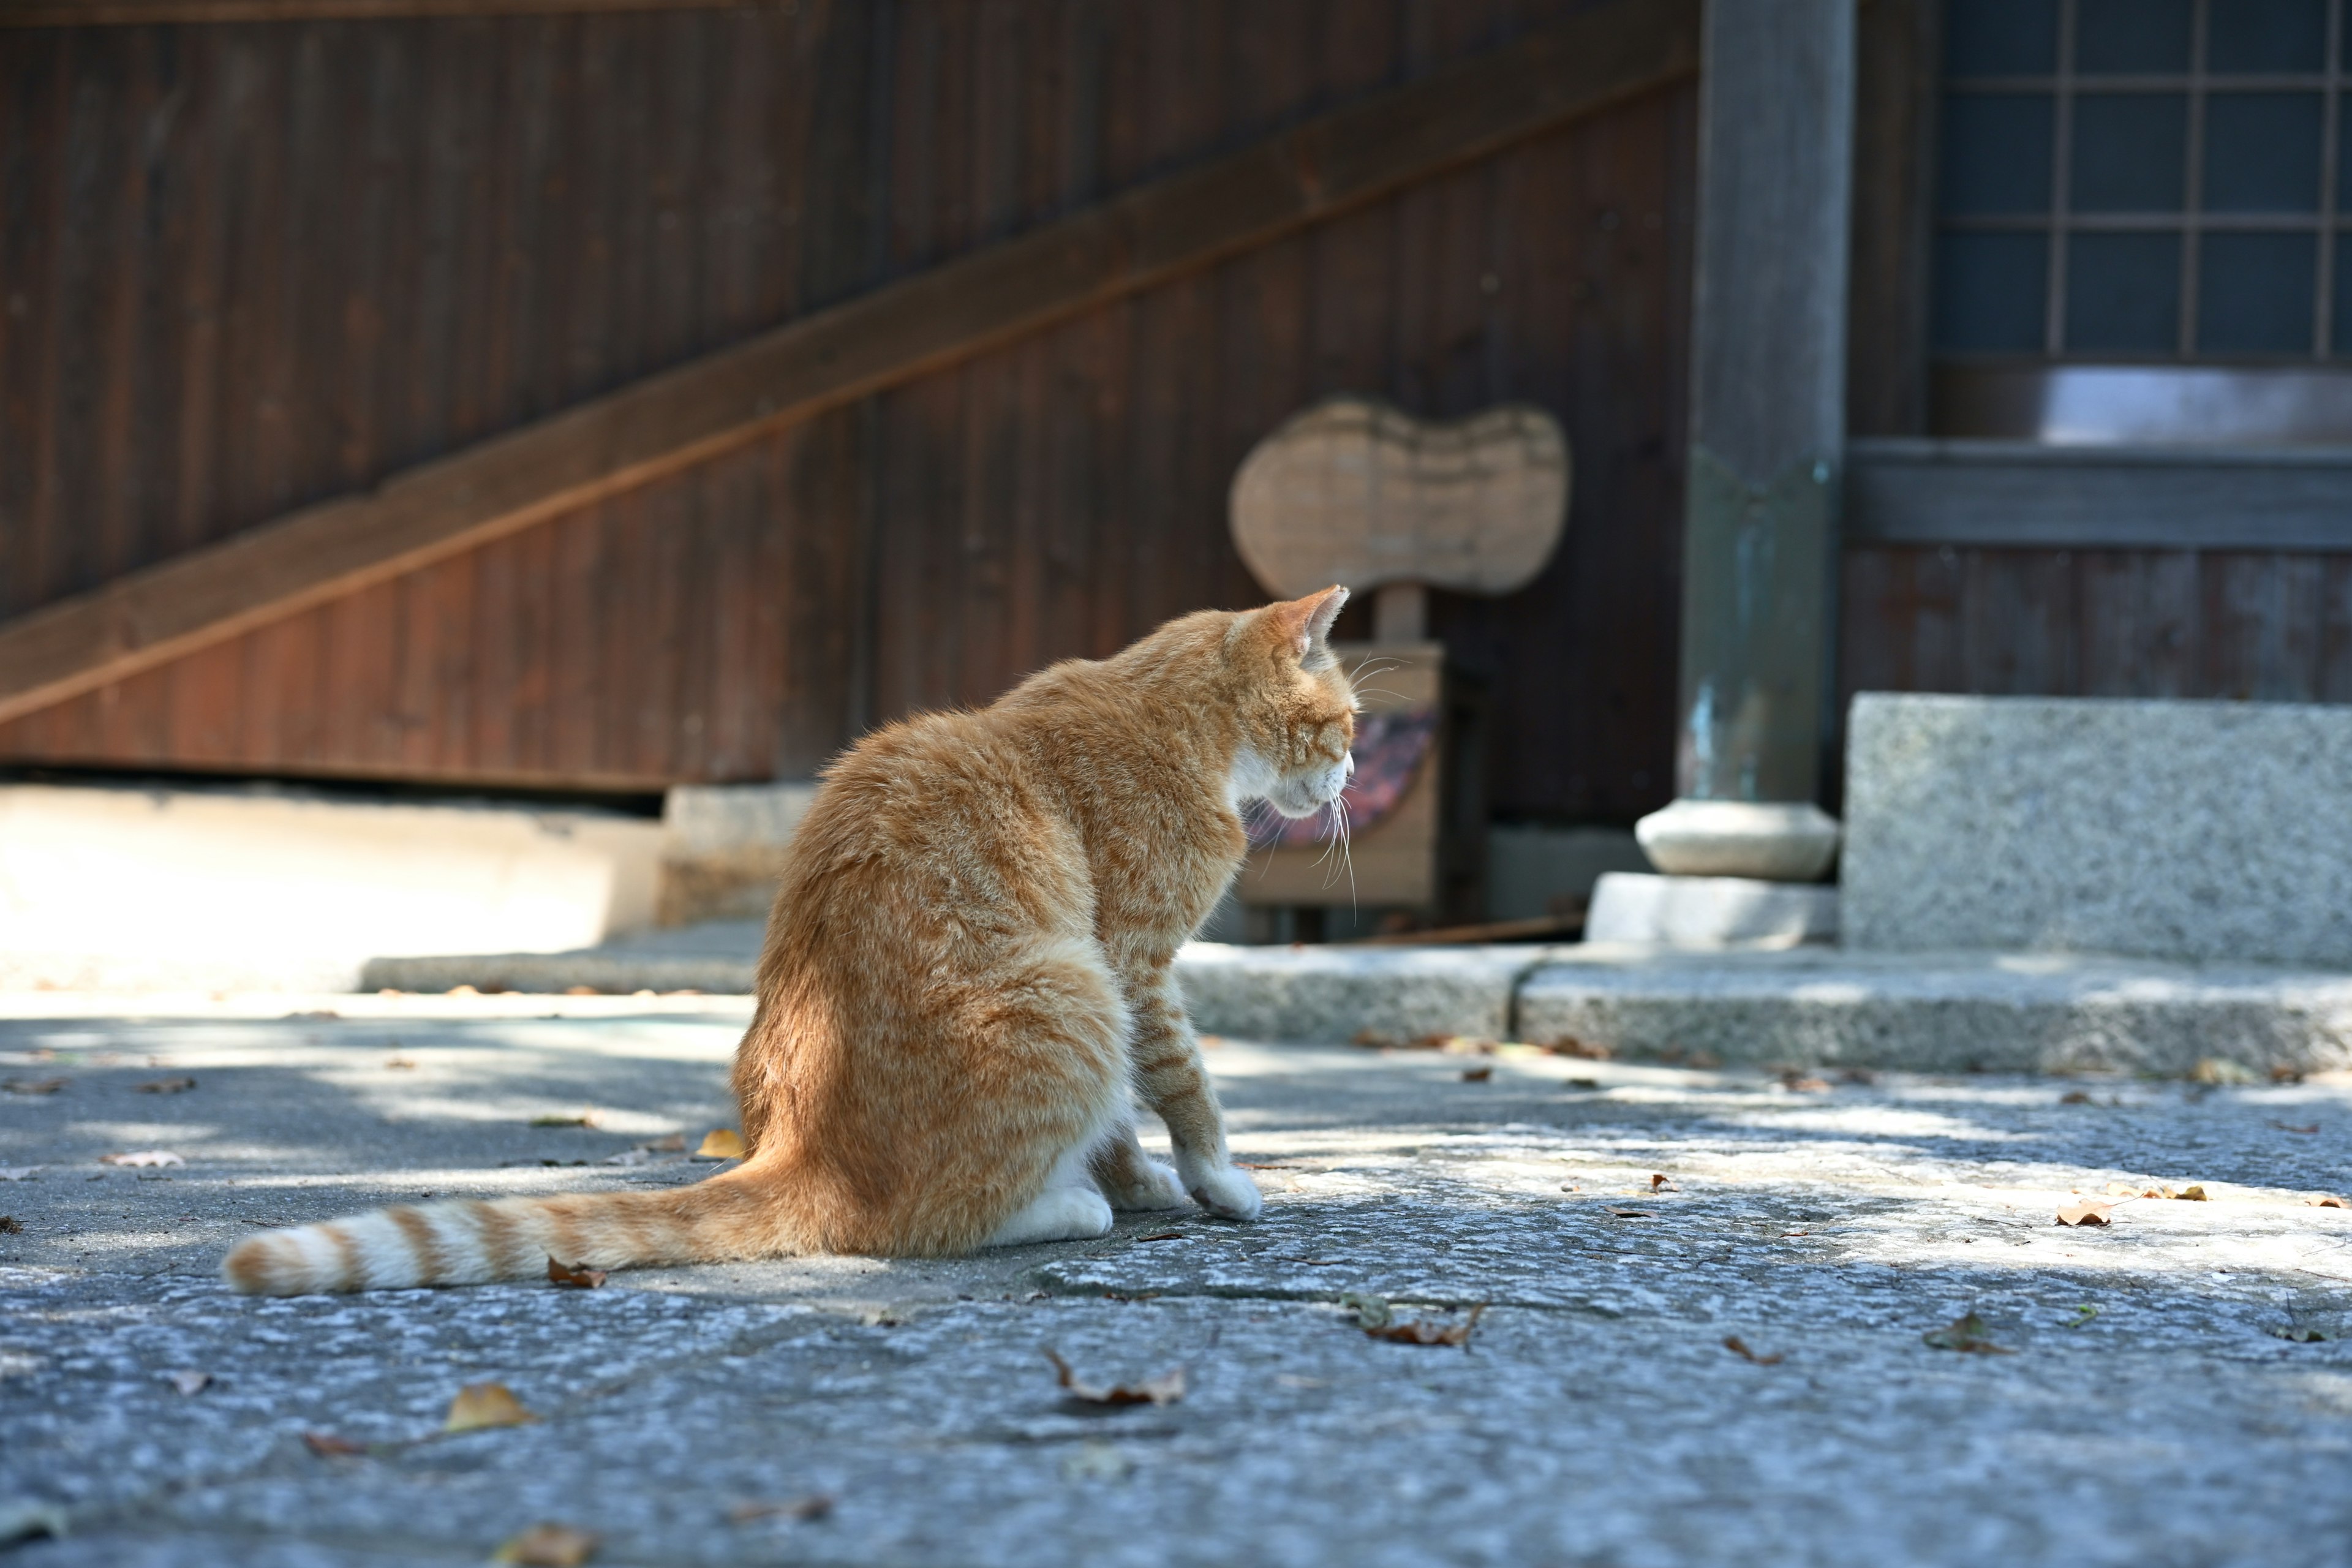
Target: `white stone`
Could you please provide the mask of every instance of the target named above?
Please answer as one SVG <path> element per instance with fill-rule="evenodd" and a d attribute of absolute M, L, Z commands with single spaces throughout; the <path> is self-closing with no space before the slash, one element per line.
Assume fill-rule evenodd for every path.
<path fill-rule="evenodd" d="M 650 922 L 660 830 L 653 822 L 595 810 L 534 810 L 499 805 L 392 802 L 271 788 L 163 789 L 19 785 L 0 788 L 0 988 L 182 990 L 349 988 L 373 956 L 459 951 L 557 951 L 585 946 Z"/>
<path fill-rule="evenodd" d="M 1829 942 L 1836 936 L 1838 897 L 1835 888 L 1738 878 L 1664 876 L 1618 872 L 1599 878 L 1584 931 L 1587 942 L 1643 943 L 1684 950 L 1792 946 L 1803 942 Z"/>
<path fill-rule="evenodd" d="M 1815 881 L 1827 871 L 1839 848 L 1839 822 L 1810 803 L 1766 803 L 1679 799 L 1637 822 L 1634 835 L 1656 869 L 1671 875 L 1748 878 L 1800 883 Z"/>
<path fill-rule="evenodd" d="M 2352 967 L 2352 708 L 2249 703 L 1862 694 L 1852 706 L 1846 799 L 1850 832 L 1843 865 L 1843 941 L 1856 950 L 1981 949 L 2102 952 L 2165 958 Z"/>

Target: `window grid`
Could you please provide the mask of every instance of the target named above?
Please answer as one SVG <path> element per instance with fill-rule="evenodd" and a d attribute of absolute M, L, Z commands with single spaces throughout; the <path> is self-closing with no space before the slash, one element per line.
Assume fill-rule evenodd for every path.
<path fill-rule="evenodd" d="M 2193 0 L 2189 68 L 2185 73 L 2077 74 L 2078 0 L 2058 0 L 2056 56 L 2053 74 L 1954 76 L 1946 80 L 1947 90 L 2048 94 L 2053 109 L 2048 211 L 2009 215 L 1944 214 L 1937 222 L 1944 231 L 2029 233 L 2047 236 L 2043 351 L 2052 359 L 2066 358 L 2070 240 L 2077 233 L 2158 233 L 2182 236 L 2176 353 L 2180 359 L 2207 358 L 2198 350 L 2200 255 L 2206 233 L 2297 233 L 2315 236 L 2309 353 L 2294 359 L 2332 359 L 2336 253 L 2340 243 L 2338 192 L 2347 0 L 2326 0 L 2325 69 L 2315 73 L 2208 72 L 2210 0 Z M 2320 176 L 2316 212 L 2203 212 L 2207 100 L 2213 93 L 2318 93 L 2321 100 Z M 2186 101 L 2181 210 L 2156 212 L 2078 212 L 2071 210 L 2075 102 L 2084 85 L 2101 96 L 2147 92 L 2183 92 Z"/>

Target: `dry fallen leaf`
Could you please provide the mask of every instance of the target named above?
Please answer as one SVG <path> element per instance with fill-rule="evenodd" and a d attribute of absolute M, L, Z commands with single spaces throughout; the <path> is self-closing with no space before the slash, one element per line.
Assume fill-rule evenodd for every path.
<path fill-rule="evenodd" d="M 2314 1206 L 2345 1208 L 2352 1208 L 2352 1203 L 2348 1203 L 2345 1198 L 2333 1195 L 2324 1195 L 2305 1200 L 2306 1206 Z"/>
<path fill-rule="evenodd" d="M 415 1060 L 402 1057 L 394 1057 L 386 1060 L 383 1065 L 384 1070 L 414 1070 L 417 1065 Z"/>
<path fill-rule="evenodd" d="M 303 1433 L 303 1443 L 314 1455 L 322 1458 L 363 1456 L 367 1451 L 364 1446 L 331 1434 L 312 1431 Z"/>
<path fill-rule="evenodd" d="M 47 1079 L 29 1079 L 12 1078 L 0 1081 L 0 1090 L 21 1096 L 39 1096 L 54 1094 L 67 1086 L 68 1080 L 61 1076 Z"/>
<path fill-rule="evenodd" d="M 197 1088 L 197 1082 L 193 1077 L 180 1076 L 142 1082 L 134 1086 L 137 1092 L 158 1094 L 170 1094 L 186 1091 Z"/>
<path fill-rule="evenodd" d="M 23 1234 L 24 1226 L 11 1215 L 0 1215 L 0 1234 Z"/>
<path fill-rule="evenodd" d="M 122 1167 L 154 1167 L 183 1166 L 185 1163 L 182 1155 L 166 1151 L 142 1151 L 107 1154 L 100 1157 L 100 1163 Z"/>
<path fill-rule="evenodd" d="M 787 1517 L 805 1522 L 824 1519 L 833 1511 L 835 1500 L 828 1494 L 817 1493 L 787 1501 L 744 1501 L 730 1509 L 727 1517 L 730 1523 L 742 1524 L 771 1517 Z"/>
<path fill-rule="evenodd" d="M 607 1279 L 607 1271 L 579 1266 L 565 1266 L 550 1255 L 548 1261 L 547 1276 L 551 1282 L 560 1287 L 577 1289 L 593 1289 L 601 1287 Z"/>
<path fill-rule="evenodd" d="M 2109 1215 L 2114 1205 L 2087 1201 L 2062 1207 L 2057 1211 L 2056 1224 L 2064 1226 L 2107 1226 L 2110 1223 Z"/>
<path fill-rule="evenodd" d="M 505 1384 L 494 1381 L 465 1384 L 451 1402 L 443 1430 L 451 1433 L 520 1425 L 536 1421 L 538 1417 L 527 1410 Z"/>
<path fill-rule="evenodd" d="M 1621 1207 L 1613 1205 L 1603 1205 L 1607 1212 L 1615 1217 L 1631 1219 L 1654 1217 L 1653 1211 L 1643 1211 Z"/>
<path fill-rule="evenodd" d="M 534 1127 L 561 1128 L 593 1128 L 599 1124 L 599 1113 L 592 1110 L 570 1115 L 552 1113 L 537 1116 L 531 1119 L 530 1124 Z"/>
<path fill-rule="evenodd" d="M 510 1539 L 500 1547 L 491 1560 L 496 1563 L 523 1565 L 527 1568 L 580 1568 L 595 1553 L 601 1539 L 597 1534 L 558 1524 L 542 1522 Z"/>
<path fill-rule="evenodd" d="M 1359 1031 L 1352 1037 L 1350 1043 L 1356 1046 L 1370 1048 L 1389 1048 L 1399 1043 L 1393 1037 L 1376 1030 L 1367 1028 Z"/>
<path fill-rule="evenodd" d="M 480 994 L 479 991 L 471 984 L 462 984 L 447 989 L 445 994 L 452 996 L 476 996 Z"/>
<path fill-rule="evenodd" d="M 2269 1076 L 2273 1082 L 2285 1084 L 2299 1083 L 2304 1081 L 2305 1075 L 2302 1069 L 2288 1065 L 2275 1065 L 2270 1068 Z"/>
<path fill-rule="evenodd" d="M 1059 1385 L 1075 1400 L 1101 1405 L 1125 1405 L 1149 1403 L 1157 1406 L 1181 1401 L 1185 1392 L 1185 1371 L 1181 1364 L 1166 1373 L 1135 1384 L 1094 1384 L 1080 1381 L 1066 1362 L 1050 1347 L 1044 1352 L 1056 1369 Z"/>
<path fill-rule="evenodd" d="M 1613 1056 L 1613 1050 L 1607 1046 L 1581 1040 L 1572 1036 L 1563 1035 L 1544 1047 L 1548 1054 L 1588 1060 L 1610 1060 Z"/>
<path fill-rule="evenodd" d="M 1779 1081 L 1783 1088 L 1795 1092 L 1830 1092 L 1832 1086 L 1825 1079 L 1790 1068 L 1779 1075 Z"/>
<path fill-rule="evenodd" d="M 1724 1346 L 1752 1363 L 1765 1366 L 1780 1364 L 1784 1359 L 1783 1354 L 1778 1352 L 1768 1355 L 1760 1355 L 1751 1349 L 1737 1335 L 1727 1337 L 1723 1342 Z"/>
<path fill-rule="evenodd" d="M 2306 1135 L 2316 1134 L 2319 1131 L 2319 1124 L 2294 1125 L 2275 1121 L 2270 1121 L 2269 1125 L 2279 1130 L 2292 1133 Z"/>
<path fill-rule="evenodd" d="M 1137 1242 L 1156 1242 L 1185 1239 L 1186 1232 L 1163 1232 L 1134 1237 Z"/>
<path fill-rule="evenodd" d="M 740 1134 L 731 1129 L 715 1129 L 707 1134 L 695 1152 L 695 1158 L 709 1160 L 739 1159 L 744 1157 L 748 1150 Z"/>
<path fill-rule="evenodd" d="M 1970 1353 L 1989 1354 L 2015 1353 L 2007 1348 L 1999 1346 L 1989 1339 L 1988 1327 L 1977 1313 L 1971 1311 L 1942 1329 L 1923 1333 L 1923 1342 L 1931 1348 Z"/>
<path fill-rule="evenodd" d="M 1467 1082 L 1483 1082 L 1490 1080 L 1493 1077 L 1494 1069 L 1490 1067 L 1464 1069 L 1461 1075 L 1462 1080 Z"/>
<path fill-rule="evenodd" d="M 566 987 L 564 994 L 573 996 L 591 996 L 600 994 L 596 987 L 582 984 Z"/>
<path fill-rule="evenodd" d="M 1671 1178 L 1665 1174 L 1654 1173 L 1649 1179 L 1650 1192 L 1654 1193 L 1662 1191 L 1679 1191 L 1672 1184 Z"/>
<path fill-rule="evenodd" d="M 2166 1198 L 2180 1201 L 2193 1201 L 2200 1202 L 2210 1201 L 2207 1193 L 2201 1184 L 2193 1184 L 2176 1190 L 2168 1185 L 2163 1188 Z"/>
<path fill-rule="evenodd" d="M 212 1384 L 214 1378 L 208 1372 L 184 1370 L 168 1373 L 168 1379 L 178 1393 L 184 1396 L 193 1396 Z"/>
<path fill-rule="evenodd" d="M 2061 1096 L 2058 1103 L 2063 1105 L 2084 1104 L 2091 1103 L 2092 1098 L 2089 1093 L 2078 1089 L 2071 1090 Z"/>
<path fill-rule="evenodd" d="M 1456 1322 L 1444 1323 L 1430 1320 L 1417 1320 L 1408 1322 L 1392 1322 L 1378 1327 L 1365 1327 L 1362 1331 L 1371 1338 L 1394 1342 L 1421 1345 L 1466 1346 L 1477 1322 L 1486 1309 L 1484 1303 L 1472 1307 L 1465 1317 Z"/>

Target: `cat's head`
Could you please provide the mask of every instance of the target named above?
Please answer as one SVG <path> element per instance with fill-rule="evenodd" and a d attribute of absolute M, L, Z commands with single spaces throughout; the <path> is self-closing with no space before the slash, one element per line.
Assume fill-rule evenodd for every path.
<path fill-rule="evenodd" d="M 1300 599 L 1275 604 L 1236 619 L 1228 640 L 1228 657 L 1244 679 L 1239 683 L 1242 742 L 1233 773 L 1232 791 L 1236 801 L 1263 798 L 1286 817 L 1307 818 L 1337 800 L 1354 768 L 1349 751 L 1354 732 L 1355 699 L 1349 680 L 1328 642 L 1328 633 L 1349 595 L 1346 587 L 1335 586 Z"/>

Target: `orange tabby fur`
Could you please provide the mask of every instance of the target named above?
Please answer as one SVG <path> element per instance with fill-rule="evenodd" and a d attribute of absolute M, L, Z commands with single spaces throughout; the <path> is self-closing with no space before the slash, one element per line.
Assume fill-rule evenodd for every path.
<path fill-rule="evenodd" d="M 925 715 L 879 730 L 835 763 L 791 845 L 758 975 L 758 1005 L 732 1072 L 749 1153 L 741 1165 L 682 1189 L 405 1206 L 251 1237 L 228 1254 L 223 1271 L 236 1289 L 273 1294 L 474 1282 L 541 1274 L 548 1258 L 602 1268 L 828 1251 L 928 1256 L 1104 1233 L 1111 1209 L 1171 1207 L 1190 1198 L 1227 1217 L 1254 1218 L 1259 1195 L 1228 1157 L 1220 1111 L 1171 974 L 1171 959 L 1221 896 L 1245 852 L 1238 805 L 1255 797 L 1300 817 L 1336 799 L 1349 769 L 1353 696 L 1325 640 L 1345 589 L 1249 612 L 1202 612 L 1172 621 L 1107 661 L 1070 661 L 1040 672 L 987 710 Z M 1177 1171 L 1146 1158 L 1132 1132 L 1131 1089 L 1167 1122 Z"/>

